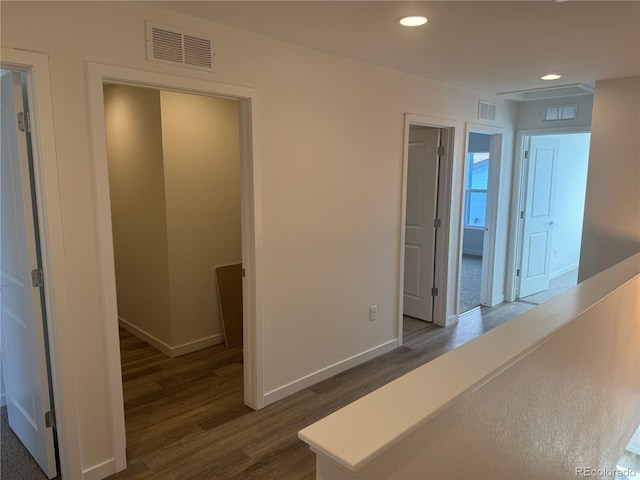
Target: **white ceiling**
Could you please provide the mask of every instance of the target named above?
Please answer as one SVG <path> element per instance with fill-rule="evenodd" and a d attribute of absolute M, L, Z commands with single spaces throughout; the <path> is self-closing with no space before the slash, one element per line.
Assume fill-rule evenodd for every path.
<path fill-rule="evenodd" d="M 570 1 L 559 3 L 547 1 L 349 1 L 170 1 L 152 2 L 158 7 L 240 28 L 338 55 L 474 90 L 492 94 L 545 87 L 551 83 L 538 79 L 543 73 L 560 72 L 564 77 L 553 85 L 590 83 L 596 80 L 640 75 L 640 1 Z M 429 21 L 426 26 L 413 28 L 401 27 L 396 20 L 407 14 L 428 16 Z"/>

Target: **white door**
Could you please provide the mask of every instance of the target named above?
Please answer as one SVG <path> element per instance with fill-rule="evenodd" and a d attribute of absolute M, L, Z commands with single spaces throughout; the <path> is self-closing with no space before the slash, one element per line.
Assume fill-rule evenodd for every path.
<path fill-rule="evenodd" d="M 0 273 L 2 292 L 0 309 L 3 375 L 5 383 L 9 425 L 50 479 L 57 475 L 52 428 L 45 427 L 45 412 L 50 411 L 50 399 L 46 360 L 43 319 L 40 288 L 32 286 L 31 270 L 38 269 L 26 137 L 26 133 L 18 131 L 17 114 L 23 110 L 20 76 L 14 71 L 1 77 L 1 139 L 0 200 L 1 204 Z"/>
<path fill-rule="evenodd" d="M 553 229 L 554 197 L 554 176 L 558 155 L 559 143 L 557 139 L 533 136 L 530 140 L 528 164 L 526 170 L 526 183 L 524 217 L 522 257 L 521 261 L 519 297 L 524 297 L 549 289 L 550 270 Z"/>
<path fill-rule="evenodd" d="M 405 246 L 404 275 L 404 291 L 403 314 L 426 321 L 432 321 L 433 302 L 432 291 L 434 275 L 435 243 L 435 233 L 434 222 L 436 215 L 438 184 L 438 168 L 439 164 L 438 149 L 441 129 L 428 127 L 410 126 L 408 153 Z"/>
<path fill-rule="evenodd" d="M 497 192 L 499 181 L 499 172 L 502 161 L 501 157 L 502 151 L 502 134 L 492 133 L 490 143 L 490 153 L 485 216 L 485 228 L 483 238 L 483 251 L 482 256 L 480 300 L 481 305 L 494 306 L 493 293 L 493 288 L 494 266 L 495 258 L 494 253 L 495 249 L 497 221 Z"/>

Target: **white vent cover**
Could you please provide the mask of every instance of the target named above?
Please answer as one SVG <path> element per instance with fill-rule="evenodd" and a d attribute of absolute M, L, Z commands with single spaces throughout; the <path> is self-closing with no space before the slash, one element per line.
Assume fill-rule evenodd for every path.
<path fill-rule="evenodd" d="M 495 120 L 496 116 L 496 105 L 481 101 L 479 101 L 478 118 L 480 119 Z"/>
<path fill-rule="evenodd" d="M 167 64 L 176 65 L 214 72 L 215 67 L 214 41 L 203 34 L 188 31 L 152 22 L 146 21 L 147 60 Z"/>
<path fill-rule="evenodd" d="M 576 119 L 577 109 L 577 104 L 570 104 L 566 105 L 558 105 L 548 106 L 544 108 L 543 121 L 553 121 L 574 120 Z"/>

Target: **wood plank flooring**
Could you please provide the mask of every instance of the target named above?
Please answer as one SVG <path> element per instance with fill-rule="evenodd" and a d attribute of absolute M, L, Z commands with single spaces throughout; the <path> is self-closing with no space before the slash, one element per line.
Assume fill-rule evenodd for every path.
<path fill-rule="evenodd" d="M 315 456 L 297 436 L 299 430 L 398 377 L 533 307 L 528 304 L 513 302 L 491 309 L 478 309 L 461 316 L 458 325 L 446 328 L 432 326 L 407 338 L 404 345 L 388 353 L 322 382 L 258 411 L 254 411 L 243 405 L 242 353 L 240 348 L 226 349 L 220 345 L 172 359 L 125 331 L 121 331 L 121 349 L 126 422 L 128 468 L 109 479 L 226 480 L 310 480 L 315 478 Z"/>
<path fill-rule="evenodd" d="M 427 322 L 405 315 L 403 318 L 403 336 L 405 340 L 406 340 L 416 334 L 429 330 L 439 329 L 440 327 L 436 324 Z"/>

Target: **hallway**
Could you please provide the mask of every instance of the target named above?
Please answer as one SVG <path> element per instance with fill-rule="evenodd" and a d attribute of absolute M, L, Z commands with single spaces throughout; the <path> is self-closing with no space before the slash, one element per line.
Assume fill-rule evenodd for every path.
<path fill-rule="evenodd" d="M 519 314 L 531 309 L 532 305 L 514 302 L 490 310 L 477 309 L 464 316 L 464 321 L 455 326 L 444 328 L 430 324 L 426 330 L 417 332 L 407 339 L 404 346 L 317 384 L 258 411 L 253 411 L 242 404 L 242 367 L 238 364 L 240 350 L 227 350 L 221 345 L 173 359 L 167 357 L 126 332 L 121 332 L 123 373 L 129 468 L 110 479 L 156 479 L 199 478 L 233 480 L 297 480 L 309 480 L 315 477 L 315 455 L 296 437 L 299 430 L 398 377 L 466 342 Z"/>
<path fill-rule="evenodd" d="M 315 457 L 297 437 L 298 431 L 332 412 L 427 362 L 469 341 L 516 316 L 535 307 L 529 303 L 512 302 L 490 309 L 482 307 L 462 315 L 457 325 L 446 328 L 423 322 L 422 329 L 407 329 L 404 345 L 386 354 L 297 393 L 259 411 L 253 411 L 242 404 L 242 370 L 240 349 L 227 349 L 220 345 L 177 358 L 169 358 L 133 335 L 121 329 L 121 348 L 126 419 L 128 469 L 109 479 L 155 479 L 196 478 L 240 480 L 298 479 L 311 480 L 315 475 Z M 11 448 L 11 433 L 3 416 L 2 431 L 2 478 L 9 480 L 42 480 L 46 478 L 26 453 L 21 456 L 5 454 L 8 448 L 19 450 L 22 446 L 16 438 Z M 624 467 L 633 468 L 639 465 L 640 457 L 626 452 L 619 464 Z"/>

